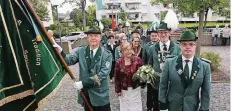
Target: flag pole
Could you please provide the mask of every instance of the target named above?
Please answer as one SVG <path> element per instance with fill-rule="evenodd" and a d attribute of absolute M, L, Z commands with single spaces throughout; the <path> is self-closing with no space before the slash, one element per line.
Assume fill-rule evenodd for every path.
<path fill-rule="evenodd" d="M 25 0 L 26 4 L 27 5 L 29 9 L 32 13 L 38 23 L 38 25 L 43 29 L 41 30 L 45 33 L 46 37 L 51 44 L 54 45 L 54 42 L 48 34 L 46 30 L 38 16 L 32 7 L 30 1 L 29 0 Z M 56 50 L 55 51 L 62 63 L 69 74 L 72 80 L 75 81 L 76 81 L 76 79 L 68 66 L 62 56 L 59 52 L 60 51 Z"/>
<path fill-rule="evenodd" d="M 46 30 L 38 16 L 32 7 L 30 2 L 29 0 L 25 0 L 25 2 L 27 6 L 32 13 L 36 20 L 37 20 L 38 24 L 42 29 L 43 32 L 45 33 L 46 37 L 51 44 L 54 45 L 54 42 L 48 34 Z M 61 61 L 61 62 L 64 66 L 72 80 L 75 82 L 77 81 L 75 77 L 74 76 L 74 75 L 66 63 L 64 59 L 57 49 L 55 48 L 56 55 L 58 55 L 58 57 Z M 80 91 L 80 95 L 82 96 L 84 101 L 87 105 L 90 110 L 91 111 L 93 111 L 93 109 L 89 103 L 84 93 L 82 92 L 84 91 Z"/>

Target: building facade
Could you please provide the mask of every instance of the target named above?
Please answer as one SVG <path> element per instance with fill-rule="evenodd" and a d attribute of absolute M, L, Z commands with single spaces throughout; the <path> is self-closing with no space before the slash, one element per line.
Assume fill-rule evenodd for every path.
<path fill-rule="evenodd" d="M 162 6 L 164 5 L 157 5 L 151 6 L 150 1 L 151 0 L 98 0 L 101 2 L 97 2 L 96 5 L 97 5 L 102 5 L 100 10 L 99 7 L 100 6 L 97 6 L 96 14 L 96 18 L 99 20 L 103 18 L 112 18 L 113 15 L 115 19 L 116 17 L 116 15 L 121 11 L 121 7 L 127 14 L 127 19 L 131 22 L 151 22 L 156 19 L 160 19 L 160 11 L 168 10 Z"/>
<path fill-rule="evenodd" d="M 96 7 L 97 5 L 96 16 L 97 20 L 99 20 L 103 18 L 112 18 L 112 15 L 115 19 L 117 16 L 116 16 L 121 10 L 120 11 L 121 7 L 127 14 L 128 15 L 127 17 L 128 21 L 133 22 L 151 22 L 155 20 L 160 20 L 160 15 L 161 11 L 167 11 L 168 9 L 162 4 L 158 4 L 153 6 L 150 4 L 150 0 L 97 0 Z M 179 21 L 190 22 L 188 21 L 194 22 L 192 21 L 196 22 L 200 20 L 199 19 L 198 13 L 193 13 L 192 15 L 185 17 L 185 16 L 181 14 L 177 14 Z M 228 19 L 220 16 L 213 11 L 211 10 L 208 11 L 207 21 L 224 21 Z"/>

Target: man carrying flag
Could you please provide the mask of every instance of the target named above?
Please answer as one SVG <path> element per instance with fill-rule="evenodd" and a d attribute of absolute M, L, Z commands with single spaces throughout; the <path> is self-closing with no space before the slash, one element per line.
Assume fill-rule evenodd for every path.
<path fill-rule="evenodd" d="M 29 0 L 1 0 L 0 3 L 0 68 L 0 111 L 33 111 L 37 109 L 47 98 L 52 96 L 57 89 L 57 87 L 67 71 L 63 63 L 52 46 L 51 41 L 48 37 L 46 30 L 41 24 L 42 24 L 38 17 L 29 4 Z"/>
<path fill-rule="evenodd" d="M 110 74 L 112 62 L 112 54 L 102 46 L 100 46 L 101 36 L 101 32 L 99 27 L 97 26 L 91 26 L 88 32 L 84 32 L 87 34 L 88 38 L 89 45 L 80 48 L 74 52 L 67 56 L 64 53 L 59 45 L 54 45 L 60 52 L 68 65 L 75 65 L 73 64 L 79 63 L 80 70 L 79 79 L 81 81 L 75 83 L 77 90 L 82 90 L 94 111 L 110 111 L 109 90 L 109 84 L 108 75 Z M 82 98 L 78 95 L 78 103 L 83 104 L 84 106 L 84 110 L 86 111 L 90 111 L 89 107 L 83 102 Z"/>

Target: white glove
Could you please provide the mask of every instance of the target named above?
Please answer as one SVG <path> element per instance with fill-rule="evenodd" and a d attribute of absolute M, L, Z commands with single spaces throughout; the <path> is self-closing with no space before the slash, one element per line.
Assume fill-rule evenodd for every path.
<path fill-rule="evenodd" d="M 57 48 L 59 53 L 61 53 L 63 49 L 56 43 L 52 46 L 56 48 Z"/>
<path fill-rule="evenodd" d="M 77 90 L 81 90 L 83 87 L 82 81 L 78 81 L 80 82 L 75 82 L 75 86 Z"/>

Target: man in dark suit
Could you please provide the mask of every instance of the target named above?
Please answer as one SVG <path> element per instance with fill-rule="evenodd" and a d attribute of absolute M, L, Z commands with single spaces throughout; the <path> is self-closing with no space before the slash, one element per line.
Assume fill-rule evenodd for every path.
<path fill-rule="evenodd" d="M 110 80 L 111 84 L 113 80 L 112 80 L 114 75 L 114 71 L 115 61 L 115 50 L 117 46 L 115 42 L 114 35 L 109 35 L 108 37 L 109 41 L 107 45 L 106 44 L 106 49 L 107 49 L 111 52 L 113 56 L 112 61 L 112 65 L 111 69 L 112 69 L 110 73 Z"/>

